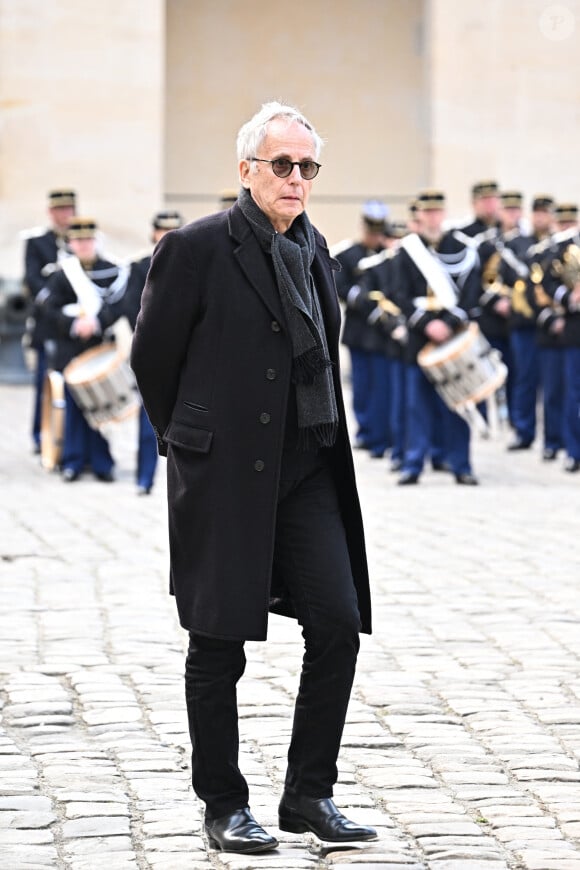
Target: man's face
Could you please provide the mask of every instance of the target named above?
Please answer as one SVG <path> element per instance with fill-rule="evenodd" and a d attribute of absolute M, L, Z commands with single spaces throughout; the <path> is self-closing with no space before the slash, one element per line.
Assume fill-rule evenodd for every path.
<path fill-rule="evenodd" d="M 520 207 L 503 207 L 501 210 L 500 218 L 503 229 L 507 231 L 514 229 L 518 226 L 522 213 Z"/>
<path fill-rule="evenodd" d="M 74 255 L 82 262 L 93 262 L 96 258 L 96 240 L 93 236 L 92 238 L 74 238 L 69 240 L 68 246 Z"/>
<path fill-rule="evenodd" d="M 306 209 L 313 181 L 301 178 L 299 166 L 294 166 L 290 175 L 285 178 L 280 178 L 275 175 L 270 164 L 246 160 L 241 160 L 239 165 L 240 179 L 243 186 L 250 190 L 252 197 L 258 206 L 267 216 L 276 230 L 283 233 L 289 228 L 295 218 Z M 253 156 L 266 160 L 271 160 L 283 157 L 291 161 L 316 160 L 315 151 L 311 134 L 303 124 L 282 119 L 274 119 L 268 124 L 267 133 L 259 148 L 259 153 Z"/>
<path fill-rule="evenodd" d="M 436 241 L 442 236 L 442 226 L 445 216 L 445 210 L 440 208 L 430 209 L 423 209 L 419 208 L 416 213 L 417 224 L 419 228 L 419 232 L 431 241 Z"/>
<path fill-rule="evenodd" d="M 474 209 L 477 217 L 489 223 L 497 220 L 500 206 L 500 201 L 497 195 L 478 196 L 474 201 Z"/>
<path fill-rule="evenodd" d="M 67 228 L 69 220 L 74 216 L 75 212 L 74 206 L 58 206 L 49 208 L 49 213 L 52 224 L 58 231 L 63 231 Z"/>
<path fill-rule="evenodd" d="M 532 227 L 534 232 L 541 235 L 547 234 L 551 231 L 553 222 L 553 214 L 551 210 L 547 209 L 537 209 L 532 212 Z"/>

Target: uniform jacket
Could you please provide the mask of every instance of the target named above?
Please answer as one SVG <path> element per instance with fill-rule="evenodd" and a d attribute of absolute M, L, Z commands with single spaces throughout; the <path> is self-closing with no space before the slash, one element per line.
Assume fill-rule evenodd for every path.
<path fill-rule="evenodd" d="M 46 324 L 42 321 L 42 309 L 36 302 L 37 296 L 46 284 L 49 277 L 57 261 L 60 249 L 64 249 L 64 243 L 58 240 L 57 236 L 53 230 L 48 230 L 42 234 L 26 239 L 25 252 L 25 269 L 24 282 L 28 290 L 32 304 L 32 312 L 33 321 L 31 329 L 31 341 L 33 347 L 40 348 L 48 335 Z"/>
<path fill-rule="evenodd" d="M 180 621 L 186 629 L 215 637 L 261 640 L 266 638 L 268 610 L 293 615 L 288 599 L 272 570 L 277 493 L 289 395 L 292 353 L 270 258 L 262 250 L 238 206 L 167 233 L 154 252 L 136 326 L 131 360 L 145 407 L 157 435 L 161 453 L 167 456 L 171 591 L 175 594 Z M 324 239 L 316 232 L 317 249 L 311 272 L 320 298 L 332 361 L 340 422 L 336 445 L 327 452 L 336 481 L 359 603 L 363 631 L 370 632 L 370 595 L 362 523 L 340 385 L 338 350 L 340 314 L 332 273 L 332 262 Z"/>
<path fill-rule="evenodd" d="M 134 330 L 140 307 L 142 294 L 146 280 L 151 260 L 151 255 L 147 255 L 132 263 L 125 298 L 124 310 L 131 327 Z"/>
<path fill-rule="evenodd" d="M 406 362 L 416 363 L 418 353 L 429 342 L 425 332 L 426 326 L 435 319 L 441 319 L 455 332 L 466 325 L 477 305 L 481 288 L 481 274 L 478 256 L 474 252 L 472 267 L 455 282 L 457 293 L 457 304 L 451 309 L 440 308 L 433 299 L 433 308 L 424 308 L 415 301 L 429 296 L 430 292 L 425 277 L 405 249 L 401 247 L 393 261 L 394 273 L 393 279 L 394 297 L 407 320 L 408 340 L 406 347 Z M 466 246 L 450 232 L 443 236 L 436 249 L 437 253 L 449 263 L 454 261 L 461 262 L 466 254 Z M 426 241 L 422 239 L 424 246 L 429 247 Z"/>
<path fill-rule="evenodd" d="M 119 276 L 119 267 L 109 261 L 97 259 L 87 274 L 100 290 L 104 301 L 97 316 L 100 326 L 100 332 L 87 340 L 71 336 L 71 327 L 78 313 L 73 314 L 66 306 L 78 304 L 78 298 L 70 282 L 62 270 L 57 271 L 48 279 L 45 298 L 42 303 L 42 315 L 48 337 L 50 367 L 61 371 L 75 357 L 84 351 L 104 342 L 105 332 L 123 313 L 123 299 L 125 285 L 112 297 L 108 298 L 108 289 Z"/>
<path fill-rule="evenodd" d="M 369 300 L 366 292 L 358 283 L 360 275 L 358 264 L 364 258 L 378 252 L 371 249 L 359 242 L 353 242 L 350 246 L 341 248 L 335 255 L 341 266 L 341 270 L 336 277 L 337 293 L 344 303 L 344 322 L 342 336 L 342 343 L 352 349 L 376 353 L 384 353 L 384 340 L 380 333 L 368 322 L 368 318 L 377 304 Z"/>
<path fill-rule="evenodd" d="M 554 245 L 551 259 L 544 263 L 544 272 L 542 286 L 547 296 L 551 300 L 551 304 L 547 305 L 543 317 L 539 314 L 539 319 L 547 330 L 558 312 L 564 316 L 565 322 L 564 330 L 560 340 L 561 345 L 569 347 L 580 347 L 580 313 L 572 299 L 572 292 L 570 284 L 577 279 L 572 268 L 571 273 L 574 277 L 566 282 L 567 260 L 570 255 L 569 249 L 578 249 L 580 245 L 580 231 L 568 230 L 557 234 L 553 237 Z M 580 268 L 580 263 L 576 270 Z"/>

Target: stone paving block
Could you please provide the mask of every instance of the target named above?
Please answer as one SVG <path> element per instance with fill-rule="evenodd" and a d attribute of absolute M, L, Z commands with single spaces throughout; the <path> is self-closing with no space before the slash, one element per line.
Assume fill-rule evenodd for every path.
<path fill-rule="evenodd" d="M 215 866 L 205 854 L 179 853 L 148 853 L 147 858 L 148 864 L 155 870 L 211 870 Z"/>
<path fill-rule="evenodd" d="M 56 847 L 48 846 L 23 846 L 2 844 L 2 860 L 5 866 L 11 870 L 44 870 L 44 868 L 54 868 L 58 859 Z"/>
<path fill-rule="evenodd" d="M 122 817 L 114 816 L 91 816 L 83 818 L 76 818 L 63 822 L 62 827 L 62 835 L 64 839 L 73 840 L 80 838 L 105 838 L 130 834 L 129 833 L 130 822 L 127 816 Z"/>

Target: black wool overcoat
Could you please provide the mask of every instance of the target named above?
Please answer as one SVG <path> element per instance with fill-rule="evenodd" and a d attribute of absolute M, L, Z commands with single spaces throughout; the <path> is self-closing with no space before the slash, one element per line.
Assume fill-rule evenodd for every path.
<path fill-rule="evenodd" d="M 275 518 L 292 360 L 291 345 L 269 256 L 263 252 L 238 206 L 167 233 L 154 251 L 134 335 L 131 360 L 143 401 L 158 438 L 160 453 L 167 456 L 168 511 L 170 556 L 170 590 L 175 596 L 182 627 L 213 637 L 254 640 L 266 639 L 269 610 L 293 616 L 292 605 L 273 570 Z M 337 486 L 364 633 L 371 630 L 369 582 L 361 515 L 341 390 L 338 351 L 340 314 L 329 252 L 322 236 L 316 231 L 316 255 L 311 268 L 323 311 L 333 369 L 341 425 L 336 444 L 330 451 L 330 462 Z"/>

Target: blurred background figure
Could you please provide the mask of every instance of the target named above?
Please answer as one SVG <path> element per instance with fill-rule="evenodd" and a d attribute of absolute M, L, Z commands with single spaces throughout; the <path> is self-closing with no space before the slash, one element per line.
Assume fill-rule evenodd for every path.
<path fill-rule="evenodd" d="M 182 226 L 184 222 L 180 213 L 176 211 L 162 211 L 155 214 L 152 221 L 151 248 L 148 253 L 132 262 L 125 300 L 125 313 L 132 329 L 134 330 L 141 303 L 141 298 L 152 256 L 152 249 L 167 232 Z M 146 495 L 151 492 L 158 460 L 157 438 L 142 404 L 139 413 L 137 464 L 136 474 L 137 490 L 138 495 Z"/>
<path fill-rule="evenodd" d="M 68 224 L 66 239 L 71 255 L 64 260 L 60 269 L 52 273 L 42 291 L 42 318 L 46 321 L 47 335 L 47 366 L 57 371 L 63 371 L 70 362 L 90 348 L 95 348 L 107 339 L 107 331 L 124 312 L 123 308 L 129 270 L 101 258 L 97 253 L 97 224 L 92 218 L 72 217 Z M 85 468 L 89 467 L 97 479 L 104 482 L 112 482 L 114 464 L 106 438 L 89 424 L 65 382 L 65 427 L 62 460 L 62 478 L 69 483 L 78 480 Z"/>
<path fill-rule="evenodd" d="M 353 407 L 357 428 L 354 446 L 382 454 L 380 445 L 373 443 L 373 430 L 380 429 L 380 423 L 373 419 L 372 396 L 382 387 L 384 378 L 384 340 L 368 321 L 368 317 L 375 304 L 369 302 L 367 294 L 358 282 L 360 274 L 359 263 L 362 259 L 382 251 L 386 243 L 386 222 L 389 211 L 385 204 L 377 200 L 369 200 L 364 203 L 361 214 L 361 228 L 358 240 L 347 239 L 332 247 L 330 252 L 340 263 L 342 271 L 335 273 L 338 294 L 344 304 L 342 343 L 349 349 L 351 364 L 352 394 Z"/>
<path fill-rule="evenodd" d="M 47 337 L 46 326 L 42 318 L 42 298 L 38 298 L 50 275 L 58 269 L 63 258 L 68 255 L 66 236 L 69 220 L 74 216 L 76 208 L 76 192 L 70 189 L 59 189 L 48 192 L 48 211 L 50 226 L 25 231 L 21 234 L 25 242 L 24 258 L 25 262 L 24 281 L 29 296 L 33 304 L 27 339 L 34 355 L 34 390 L 32 432 L 32 437 L 35 454 L 41 452 L 41 421 L 42 393 L 46 370 L 46 357 L 44 343 Z"/>
<path fill-rule="evenodd" d="M 492 180 L 476 181 L 471 190 L 474 219 L 465 226 L 461 227 L 462 232 L 471 237 L 475 237 L 500 226 L 500 200 L 498 183 Z"/>

